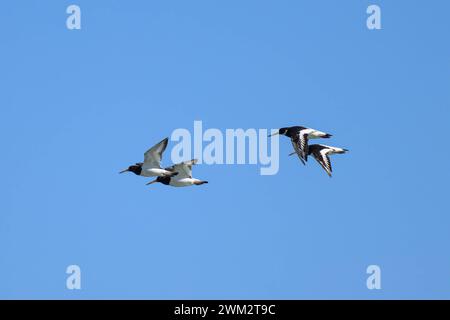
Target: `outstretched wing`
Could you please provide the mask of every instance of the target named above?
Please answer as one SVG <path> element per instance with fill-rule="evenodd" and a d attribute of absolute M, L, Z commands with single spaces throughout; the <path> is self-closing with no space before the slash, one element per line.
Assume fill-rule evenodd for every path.
<path fill-rule="evenodd" d="M 306 164 L 303 158 L 303 154 L 297 143 L 298 142 L 295 142 L 292 138 L 291 141 L 295 152 L 296 153 L 303 164 L 306 165 Z"/>
<path fill-rule="evenodd" d="M 168 143 L 168 138 L 166 138 L 145 152 L 144 157 L 144 161 L 143 168 L 161 168 L 161 163 L 162 155 L 166 148 Z"/>
<path fill-rule="evenodd" d="M 173 178 L 175 179 L 192 178 L 192 166 L 196 164 L 199 161 L 196 159 L 191 159 L 193 160 L 183 162 L 175 165 L 171 167 L 175 171 L 179 173 Z"/>
<path fill-rule="evenodd" d="M 308 137 L 309 133 L 307 130 L 309 129 L 303 129 L 305 130 L 301 130 L 296 134 L 292 136 L 291 141 L 295 151 L 304 165 L 307 160 L 308 152 L 309 152 L 308 147 Z"/>
<path fill-rule="evenodd" d="M 314 157 L 317 161 L 327 173 L 331 178 L 332 175 L 332 168 L 330 159 L 327 154 L 330 150 L 326 148 L 322 148 L 320 149 L 315 149 L 312 153 Z"/>

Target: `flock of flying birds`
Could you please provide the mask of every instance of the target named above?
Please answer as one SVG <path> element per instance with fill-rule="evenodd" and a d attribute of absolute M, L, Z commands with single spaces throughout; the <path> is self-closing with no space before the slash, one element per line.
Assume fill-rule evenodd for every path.
<path fill-rule="evenodd" d="M 344 154 L 350 150 L 321 144 L 308 145 L 309 139 L 329 138 L 333 135 L 310 128 L 299 126 L 280 128 L 278 132 L 268 136 L 277 135 L 284 135 L 290 138 L 294 149 L 294 152 L 289 155 L 297 154 L 302 163 L 306 165 L 309 155 L 312 155 L 327 173 L 331 178 L 332 174 L 332 168 L 329 156 L 335 154 Z"/>
<path fill-rule="evenodd" d="M 192 166 L 197 163 L 197 159 L 179 163 L 167 168 L 162 168 L 161 163 L 162 155 L 166 148 L 168 143 L 168 138 L 167 137 L 144 153 L 144 162 L 137 163 L 120 172 L 121 173 L 128 172 L 132 172 L 137 175 L 147 177 L 156 177 L 156 179 L 146 184 L 160 183 L 176 187 L 182 187 L 194 185 L 199 185 L 207 183 L 207 181 L 196 179 L 192 177 Z"/>
<path fill-rule="evenodd" d="M 140 162 L 130 166 L 119 173 L 132 172 L 137 175 L 147 177 L 155 177 L 157 178 L 146 184 L 160 183 L 176 187 L 181 187 L 204 184 L 209 182 L 204 180 L 200 180 L 192 177 L 192 167 L 197 163 L 197 159 L 193 159 L 189 161 L 182 162 L 166 168 L 161 168 L 161 163 L 162 155 L 168 144 L 168 139 L 167 137 L 144 153 L 144 162 Z M 276 133 L 269 135 L 269 137 L 276 135 L 282 135 L 290 137 L 294 150 L 289 156 L 296 154 L 305 166 L 309 155 L 312 155 L 331 178 L 332 175 L 332 168 L 329 156 L 335 154 L 344 154 L 349 150 L 321 144 L 308 145 L 309 139 L 329 138 L 333 135 L 310 128 L 299 126 L 293 126 L 279 129 Z"/>

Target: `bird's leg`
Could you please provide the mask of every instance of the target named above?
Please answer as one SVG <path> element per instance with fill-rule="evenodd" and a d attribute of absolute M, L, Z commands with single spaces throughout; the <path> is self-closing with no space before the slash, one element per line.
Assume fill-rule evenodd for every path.
<path fill-rule="evenodd" d="M 155 180 L 153 180 L 147 183 L 146 185 L 148 185 L 158 182 L 156 178 Z"/>
<path fill-rule="evenodd" d="M 302 157 L 299 157 L 299 158 L 304 165 L 306 165 L 306 163 Z M 295 152 L 293 152 L 288 155 L 291 156 L 297 153 Z"/>

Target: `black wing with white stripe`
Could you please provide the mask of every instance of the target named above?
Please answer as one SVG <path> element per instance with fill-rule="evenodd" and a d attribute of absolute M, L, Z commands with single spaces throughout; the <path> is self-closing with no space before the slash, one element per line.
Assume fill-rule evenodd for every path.
<path fill-rule="evenodd" d="M 304 132 L 304 130 L 300 130 L 297 134 L 292 136 L 291 140 L 294 147 L 294 149 L 303 163 L 307 162 L 307 157 L 309 152 L 308 147 L 308 133 Z"/>
<path fill-rule="evenodd" d="M 327 173 L 331 178 L 332 175 L 332 167 L 330 159 L 326 153 L 330 150 L 328 149 L 317 145 L 313 145 L 312 147 L 311 145 L 311 152 L 313 156 L 316 160 L 322 167 Z"/>
<path fill-rule="evenodd" d="M 306 165 L 306 164 L 303 158 L 303 152 L 300 147 L 298 141 L 297 141 L 292 138 L 291 140 L 295 153 L 296 153 L 303 164 Z"/>

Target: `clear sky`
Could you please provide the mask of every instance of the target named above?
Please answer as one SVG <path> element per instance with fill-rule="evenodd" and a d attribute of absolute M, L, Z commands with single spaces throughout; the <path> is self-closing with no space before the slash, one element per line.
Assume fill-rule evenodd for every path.
<path fill-rule="evenodd" d="M 448 178 L 450 99 L 450 4 L 447 0 L 419 1 L 346 0 L 272 1 L 265 0 L 119 1 L 35 1 L 3 1 L 0 10 L 0 122 L 2 182 L 0 186 L 0 298 L 178 298 L 270 298 L 274 299 L 329 298 L 450 298 L 450 223 Z M 181 127 L 191 130 L 196 119 L 206 128 L 274 128 L 301 124 L 335 134 L 326 143 L 351 149 L 349 154 L 333 156 L 334 176 L 330 179 L 312 158 L 304 168 L 296 157 L 287 157 L 292 148 L 287 138 L 280 138 L 280 170 L 276 176 L 261 176 L 256 165 L 198 165 L 193 176 L 208 180 L 210 184 L 186 188 L 172 188 L 162 185 L 145 186 L 146 178 L 117 173 L 127 165 L 142 160 L 144 150 Z M 367 30 L 366 9 L 369 4 L 381 5 L 383 30 Z M 82 290 L 66 289 L 66 266 L 78 264 L 82 271 Z M 66 29 L 66 7 L 71 4 L 80 5 L 82 14 L 81 30 Z M 366 289 L 366 267 L 373 264 L 381 266 L 382 290 Z"/>

